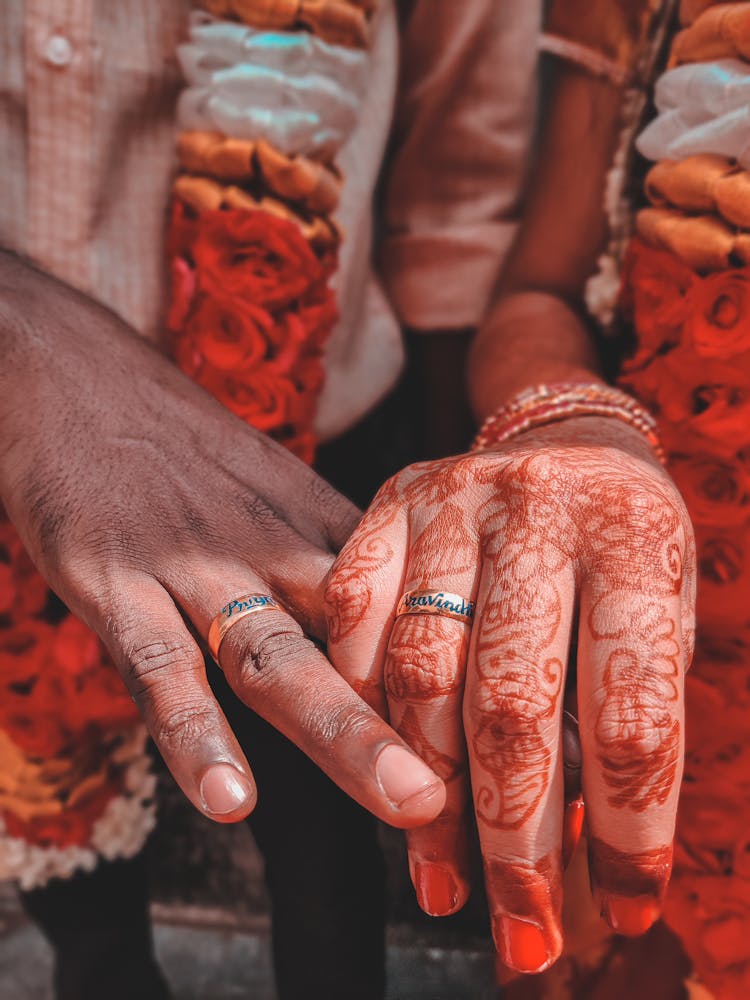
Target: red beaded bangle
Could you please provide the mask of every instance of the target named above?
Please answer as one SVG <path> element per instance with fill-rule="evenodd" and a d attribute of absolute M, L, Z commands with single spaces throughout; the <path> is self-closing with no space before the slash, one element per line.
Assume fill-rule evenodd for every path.
<path fill-rule="evenodd" d="M 650 413 L 632 397 L 617 389 L 598 383 L 559 382 L 534 386 L 519 393 L 486 420 L 474 441 L 471 451 L 479 451 L 504 442 L 530 429 L 576 416 L 601 416 L 615 418 L 639 431 L 647 440 L 662 463 L 666 463 L 666 455 L 658 437 L 656 421 Z"/>

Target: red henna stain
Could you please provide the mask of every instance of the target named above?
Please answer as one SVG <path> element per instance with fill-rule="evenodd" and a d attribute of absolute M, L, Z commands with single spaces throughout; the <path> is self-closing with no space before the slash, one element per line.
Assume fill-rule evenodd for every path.
<path fill-rule="evenodd" d="M 621 640 L 628 634 L 630 645 L 614 649 L 608 656 L 602 679 L 603 696 L 594 731 L 605 782 L 613 790 L 607 801 L 611 806 L 641 812 L 667 801 L 673 790 L 681 763 L 681 726 L 677 713 L 679 699 L 680 645 L 677 639 L 677 625 L 661 602 L 642 597 L 637 603 L 629 596 L 631 610 L 626 623 L 614 628 L 605 602 L 599 601 L 589 614 L 589 627 L 594 641 Z M 628 596 L 615 593 L 615 601 L 625 600 Z"/>
<path fill-rule="evenodd" d="M 380 490 L 367 513 L 354 533 L 342 550 L 333 568 L 326 587 L 325 599 L 329 642 L 336 643 L 349 636 L 366 617 L 371 605 L 374 576 L 382 571 L 393 557 L 393 550 L 380 533 L 394 521 L 399 511 L 394 480 L 389 480 Z"/>
<path fill-rule="evenodd" d="M 588 835 L 589 866 L 593 884 L 597 890 L 610 895 L 630 898 L 647 897 L 658 901 L 662 899 L 671 874 L 673 850 L 672 844 L 639 853 L 631 853 L 620 851 L 598 838 Z"/>
<path fill-rule="evenodd" d="M 562 686 L 563 668 L 559 660 L 550 660 L 541 672 L 524 663 L 515 672 L 504 663 L 502 679 L 493 693 L 484 701 L 492 707 L 482 711 L 479 723 L 472 735 L 472 746 L 477 760 L 495 780 L 494 786 L 481 784 L 476 793 L 476 811 L 479 818 L 493 828 L 515 830 L 523 826 L 536 810 L 549 786 L 552 762 L 549 733 L 553 723 Z"/>
<path fill-rule="evenodd" d="M 428 525 L 413 542 L 408 561 L 408 576 L 412 589 L 448 586 L 451 577 L 474 570 L 478 561 L 478 543 L 466 526 L 466 516 L 462 508 L 446 501 Z"/>
<path fill-rule="evenodd" d="M 562 949 L 561 923 L 562 893 L 562 874 L 560 852 L 556 850 L 538 860 L 535 864 L 521 864 L 491 857 L 485 859 L 485 874 L 493 919 L 493 930 L 500 955 L 508 966 L 517 967 L 519 955 L 513 956 L 507 952 L 514 942 L 507 937 L 508 927 L 501 922 L 505 916 L 518 919 L 539 930 L 544 942 L 547 962 L 554 960 Z M 522 942 L 524 953 L 531 964 L 530 951 L 538 957 L 538 946 L 529 933 Z M 510 938 L 518 938 L 517 932 Z"/>
<path fill-rule="evenodd" d="M 446 784 L 464 772 L 466 768 L 465 759 L 457 759 L 438 750 L 434 744 L 426 735 L 420 721 L 418 711 L 413 707 L 407 707 L 395 727 L 404 740 L 410 747 Z"/>
<path fill-rule="evenodd" d="M 403 488 L 403 498 L 409 507 L 421 506 L 428 507 L 437 504 L 442 504 L 454 498 L 473 482 L 476 468 L 476 459 L 472 456 L 459 456 L 455 458 L 446 459 L 412 465 L 407 471 L 411 474 L 411 479 Z"/>
<path fill-rule="evenodd" d="M 438 616 L 409 615 L 398 618 L 393 627 L 385 667 L 386 690 L 393 699 L 400 701 L 429 701 L 460 691 L 464 682 L 470 632 L 463 623 Z"/>

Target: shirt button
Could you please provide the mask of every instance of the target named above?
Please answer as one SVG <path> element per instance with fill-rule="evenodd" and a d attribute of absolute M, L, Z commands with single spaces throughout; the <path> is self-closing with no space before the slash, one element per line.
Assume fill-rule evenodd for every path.
<path fill-rule="evenodd" d="M 63 68 L 69 65 L 73 56 L 73 49 L 69 40 L 64 35 L 52 35 L 47 41 L 44 48 L 44 56 L 47 62 L 56 67 Z"/>

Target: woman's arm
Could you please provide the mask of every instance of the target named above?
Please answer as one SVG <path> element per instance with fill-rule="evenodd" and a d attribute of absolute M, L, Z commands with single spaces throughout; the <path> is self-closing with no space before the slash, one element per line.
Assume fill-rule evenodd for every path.
<path fill-rule="evenodd" d="M 622 89 L 564 63 L 554 67 L 534 171 L 531 177 L 522 227 L 511 253 L 494 302 L 473 343 L 469 359 L 468 377 L 470 397 L 474 411 L 480 422 L 514 394 L 532 383 L 575 379 L 592 380 L 599 372 L 598 352 L 591 331 L 582 317 L 582 295 L 585 282 L 591 274 L 608 235 L 603 207 L 604 188 L 618 138 Z"/>

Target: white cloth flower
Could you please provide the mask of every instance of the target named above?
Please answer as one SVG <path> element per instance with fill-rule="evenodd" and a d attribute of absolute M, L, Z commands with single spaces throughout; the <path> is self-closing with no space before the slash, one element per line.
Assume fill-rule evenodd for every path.
<path fill-rule="evenodd" d="M 332 158 L 350 136 L 358 120 L 368 61 L 367 53 L 327 43 L 306 32 L 265 32 L 198 14 L 191 21 L 189 41 L 178 49 L 179 58 L 188 86 L 178 102 L 178 124 L 181 129 L 216 130 L 238 139 L 265 139 L 286 154 L 304 154 Z"/>
<path fill-rule="evenodd" d="M 680 159 L 699 154 L 714 154 L 738 160 L 746 168 L 750 167 L 750 67 L 741 60 L 727 59 L 709 63 L 700 63 L 681 66 L 663 73 L 656 85 L 655 100 L 659 113 L 638 138 L 637 148 L 648 160 Z"/>

